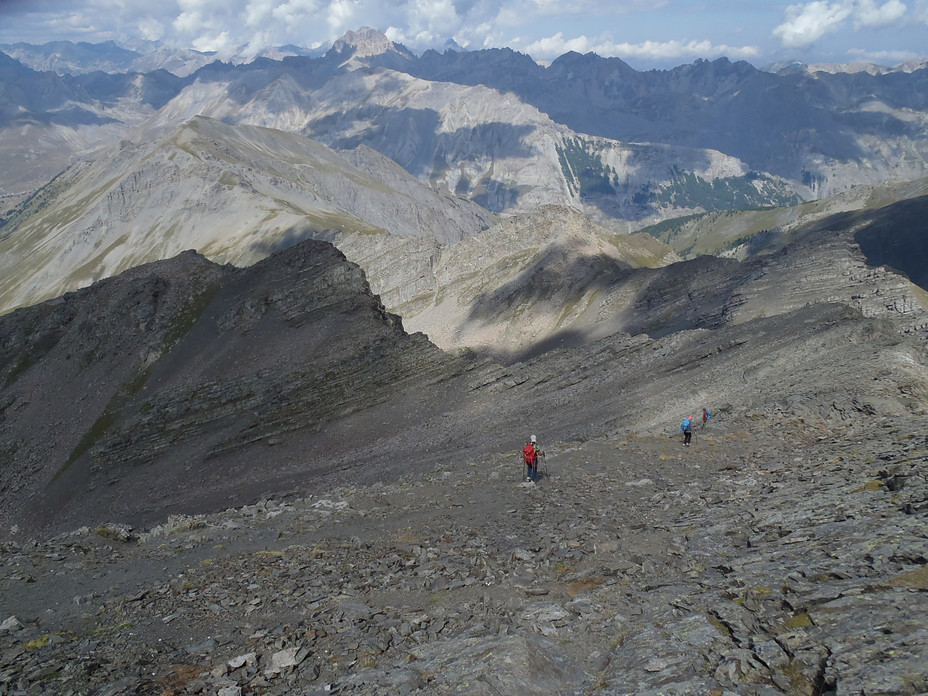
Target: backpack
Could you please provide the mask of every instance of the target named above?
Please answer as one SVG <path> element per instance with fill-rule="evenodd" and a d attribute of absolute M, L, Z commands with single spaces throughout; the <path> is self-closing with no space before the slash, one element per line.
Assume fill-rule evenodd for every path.
<path fill-rule="evenodd" d="M 523 449 L 523 454 L 524 460 L 526 464 L 534 464 L 537 460 L 537 456 L 536 452 L 535 447 L 532 443 L 527 443 Z"/>
<path fill-rule="evenodd" d="M 687 417 L 688 418 L 684 418 L 681 424 L 681 430 L 685 431 L 690 428 L 691 423 L 690 419 Z"/>

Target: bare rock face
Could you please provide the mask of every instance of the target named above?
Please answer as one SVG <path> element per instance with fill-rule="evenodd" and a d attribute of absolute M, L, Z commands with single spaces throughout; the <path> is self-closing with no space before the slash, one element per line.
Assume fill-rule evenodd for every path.
<path fill-rule="evenodd" d="M 3 487 L 12 504 L 4 507 L 7 520 L 23 516 L 40 528 L 83 514 L 141 517 L 205 495 L 214 501 L 249 496 L 249 481 L 285 478 L 293 467 L 336 469 L 338 458 L 369 445 L 390 424 L 388 420 L 352 434 L 360 425 L 351 415 L 443 374 L 450 362 L 422 336 L 406 336 L 398 317 L 386 313 L 368 289 L 362 271 L 325 242 L 308 242 L 250 268 L 219 267 L 192 253 L 131 271 L 55 301 L 11 314 L 2 321 Z M 315 447 L 324 447 L 328 459 L 312 464 Z M 262 463 L 273 450 L 273 467 Z"/>

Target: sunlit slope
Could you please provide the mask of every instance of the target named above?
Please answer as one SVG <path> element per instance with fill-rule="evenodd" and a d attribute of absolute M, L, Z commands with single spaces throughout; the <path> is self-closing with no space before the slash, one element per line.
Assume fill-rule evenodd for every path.
<path fill-rule="evenodd" d="M 401 238 L 419 236 L 453 242 L 491 225 L 493 217 L 474 204 L 449 199 L 426 188 L 394 164 L 365 149 L 354 153 L 354 160 L 366 168 L 361 169 L 327 147 L 299 135 L 250 126 L 232 127 L 211 119 L 195 118 L 165 139 L 143 144 L 122 143 L 95 161 L 74 166 L 21 206 L 4 228 L 0 248 L 0 311 L 57 296 L 137 265 L 195 249 L 216 262 L 247 265 L 286 245 L 333 228 L 359 235 L 385 230 Z"/>
<path fill-rule="evenodd" d="M 648 227 L 643 230 L 670 245 L 676 252 L 685 257 L 694 257 L 702 254 L 723 255 L 742 259 L 754 254 L 771 252 L 781 248 L 810 226 L 833 215 L 846 212 L 871 210 L 928 193 L 928 178 L 915 181 L 871 187 L 860 187 L 835 196 L 794 206 L 742 211 L 719 211 L 677 218 Z"/>

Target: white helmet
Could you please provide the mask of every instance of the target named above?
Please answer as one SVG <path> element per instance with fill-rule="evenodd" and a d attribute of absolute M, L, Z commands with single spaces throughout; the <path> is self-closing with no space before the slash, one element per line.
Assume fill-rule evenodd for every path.
<path fill-rule="evenodd" d="M 536 441 L 536 437 L 535 435 L 531 435 L 530 437 L 530 441 L 531 443 L 535 443 Z"/>

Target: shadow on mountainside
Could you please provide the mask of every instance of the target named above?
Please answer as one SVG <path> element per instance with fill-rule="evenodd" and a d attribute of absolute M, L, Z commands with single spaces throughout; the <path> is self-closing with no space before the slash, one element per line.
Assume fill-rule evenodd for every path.
<path fill-rule="evenodd" d="M 556 244 L 547 248 L 542 256 L 518 275 L 495 290 L 476 299 L 469 315 L 471 319 L 481 321 L 492 320 L 506 313 L 517 314 L 525 305 L 551 303 L 557 300 L 557 305 L 562 308 L 573 302 L 577 302 L 589 290 L 606 287 L 614 282 L 614 277 L 631 269 L 628 264 L 603 255 L 589 256 L 574 256 L 568 246 L 561 244 Z"/>
<path fill-rule="evenodd" d="M 763 236 L 753 248 L 759 255 L 743 261 L 706 255 L 654 269 L 600 268 L 594 283 L 583 281 L 583 272 L 552 273 L 541 260 L 511 282 L 477 301 L 472 319 L 500 322 L 502 315 L 518 321 L 524 306 L 546 302 L 563 313 L 560 323 L 530 346 L 523 344 L 512 354 L 504 357 L 507 363 L 528 359 L 561 346 L 572 347 L 611 333 L 644 334 L 655 339 L 694 329 L 717 330 L 732 321 L 785 313 L 804 305 L 822 302 L 825 298 L 868 313 L 885 313 L 904 331 L 919 330 L 925 324 L 919 290 L 908 284 L 904 276 L 923 289 L 928 289 L 928 195 L 874 209 L 836 214 L 784 232 L 779 230 Z M 557 292 L 553 286 L 569 282 L 569 277 L 580 278 L 571 293 Z M 900 274 L 873 274 L 867 267 L 887 266 Z M 579 302 L 590 303 L 586 312 L 570 315 L 569 308 Z M 580 259 L 576 265 L 590 264 L 590 259 Z"/>
<path fill-rule="evenodd" d="M 603 256 L 588 256 L 571 259 L 565 266 L 562 262 L 569 252 L 561 247 L 553 247 L 551 251 L 517 277 L 494 291 L 477 299 L 470 314 L 469 319 L 489 324 L 504 321 L 524 321 L 530 335 L 532 316 L 528 308 L 547 308 L 567 323 L 538 340 L 508 353 L 496 351 L 491 355 L 505 364 L 525 361 L 557 348 L 574 348 L 612 333 L 643 334 L 656 339 L 681 331 L 696 329 L 717 329 L 726 324 L 729 310 L 737 303 L 732 298 L 750 275 L 753 266 L 730 259 L 704 256 L 658 268 L 633 268 Z M 588 308 L 571 317 L 571 311 L 589 303 Z"/>
<path fill-rule="evenodd" d="M 695 329 L 718 329 L 728 321 L 727 313 L 733 296 L 749 274 L 750 267 L 735 260 L 701 255 L 695 259 L 679 262 L 655 269 L 635 269 L 634 278 L 635 296 L 621 314 L 622 330 L 630 334 L 644 333 L 653 338 L 660 338 L 676 332 Z"/>
<path fill-rule="evenodd" d="M 898 202 L 867 214 L 868 221 L 854 233 L 854 238 L 870 265 L 877 266 L 885 265 L 904 273 L 913 283 L 928 291 L 928 195 Z"/>
<path fill-rule="evenodd" d="M 294 225 L 277 237 L 257 237 L 249 247 L 247 255 L 253 258 L 264 258 L 273 254 L 287 249 L 310 239 L 322 240 L 331 242 L 331 230 L 321 230 L 308 221 L 299 225 Z"/>
<path fill-rule="evenodd" d="M 518 205 L 521 192 L 517 187 L 511 187 L 488 175 L 479 181 L 471 197 L 474 202 L 494 213 L 500 213 Z"/>
<path fill-rule="evenodd" d="M 797 154 L 810 150 L 848 161 L 868 158 L 853 133 L 879 130 L 880 125 L 887 125 L 896 133 L 901 127 L 895 117 L 862 116 L 860 106 L 863 94 L 880 94 L 880 100 L 920 110 L 924 100 L 918 90 L 894 88 L 895 76 L 831 75 L 811 79 L 797 74 L 779 75 L 758 70 L 743 62 L 732 63 L 726 59 L 683 65 L 668 71 L 637 72 L 618 59 L 572 53 L 559 57 L 547 69 L 530 66 L 519 56 L 506 57 L 499 52 L 481 51 L 465 58 L 449 54 L 424 57 L 411 68 L 421 77 L 467 84 L 482 84 L 514 93 L 558 122 L 576 131 L 626 142 L 672 142 L 690 147 L 709 148 L 738 157 L 754 168 L 790 177 L 802 166 Z M 486 70 L 479 60 L 486 55 L 493 70 Z"/>
<path fill-rule="evenodd" d="M 524 141 L 536 128 L 531 125 L 517 125 L 499 121 L 480 124 L 474 127 L 464 127 L 448 132 L 442 130 L 442 116 L 436 109 L 392 108 L 377 104 L 361 104 L 311 120 L 303 131 L 305 135 L 339 150 L 349 150 L 365 145 L 388 157 L 416 177 L 438 179 L 450 168 L 470 167 L 484 172 L 480 180 L 469 182 L 471 190 L 482 185 L 485 190 L 492 179 L 492 168 L 487 168 L 485 162 L 509 159 L 529 159 L 538 156 Z M 477 189 L 473 195 L 480 196 L 481 192 Z"/>
<path fill-rule="evenodd" d="M 321 88 L 333 77 L 332 67 L 317 60 L 294 56 L 278 61 L 265 58 L 258 58 L 251 63 L 235 65 L 215 61 L 200 68 L 185 79 L 187 84 L 200 83 L 226 83 L 230 85 L 225 96 L 241 105 L 248 103 L 261 91 L 285 75 L 291 76 L 308 93 Z"/>

